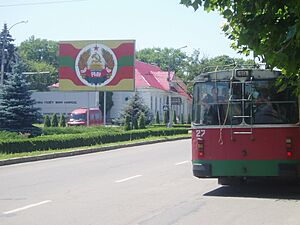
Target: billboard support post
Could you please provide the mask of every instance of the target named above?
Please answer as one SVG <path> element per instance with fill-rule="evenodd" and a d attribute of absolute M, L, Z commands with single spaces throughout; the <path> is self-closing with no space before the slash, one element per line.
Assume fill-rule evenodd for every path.
<path fill-rule="evenodd" d="M 106 91 L 104 91 L 104 96 L 103 94 L 104 102 L 103 100 L 104 104 L 103 109 L 104 109 L 103 116 L 103 124 L 105 127 L 106 123 Z"/>

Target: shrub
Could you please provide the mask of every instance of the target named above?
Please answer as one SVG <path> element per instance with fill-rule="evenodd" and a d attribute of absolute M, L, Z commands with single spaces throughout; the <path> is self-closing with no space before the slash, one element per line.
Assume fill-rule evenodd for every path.
<path fill-rule="evenodd" d="M 54 127 L 58 127 L 58 119 L 56 113 L 54 113 L 51 118 L 51 126 Z"/>
<path fill-rule="evenodd" d="M 167 111 L 164 112 L 163 123 L 166 124 L 167 124 Z"/>
<path fill-rule="evenodd" d="M 62 113 L 60 117 L 59 124 L 60 127 L 66 127 L 66 120 L 64 114 Z"/>
<path fill-rule="evenodd" d="M 143 138 L 151 136 L 173 135 L 176 134 L 184 134 L 188 133 L 188 129 L 184 128 L 174 128 L 170 129 L 164 128 L 151 128 L 153 129 L 141 130 L 133 130 L 124 132 L 112 133 L 102 133 L 96 132 L 73 134 L 58 135 L 42 136 L 33 138 L 25 139 L 12 139 L 4 140 L 0 141 L 0 152 L 5 153 L 11 153 L 30 152 L 39 150 L 60 149 L 71 148 L 83 146 L 89 146 L 99 144 L 110 143 L 122 141 L 125 141 Z"/>
<path fill-rule="evenodd" d="M 157 110 L 156 115 L 155 122 L 156 124 L 160 124 L 159 112 Z"/>
<path fill-rule="evenodd" d="M 48 115 L 45 115 L 44 118 L 44 127 L 50 127 L 51 125 L 50 119 Z"/>
<path fill-rule="evenodd" d="M 173 124 L 177 124 L 176 111 L 174 109 L 173 114 Z"/>
<path fill-rule="evenodd" d="M 145 123 L 145 117 L 143 113 L 142 113 L 139 118 L 139 128 L 141 129 L 145 129 L 146 128 Z"/>
<path fill-rule="evenodd" d="M 189 113 L 188 115 L 188 119 L 187 124 L 191 124 L 191 117 Z"/>
<path fill-rule="evenodd" d="M 124 129 L 125 131 L 130 130 L 131 130 L 130 117 L 128 114 L 125 119 L 125 124 Z"/>
<path fill-rule="evenodd" d="M 184 124 L 184 116 L 185 115 L 181 114 L 181 124 Z"/>

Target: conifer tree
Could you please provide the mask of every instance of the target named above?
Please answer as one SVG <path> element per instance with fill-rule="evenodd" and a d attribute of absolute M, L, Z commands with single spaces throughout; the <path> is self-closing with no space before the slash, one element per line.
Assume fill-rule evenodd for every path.
<path fill-rule="evenodd" d="M 167 124 L 167 112 L 166 111 L 164 112 L 163 123 L 166 124 Z"/>
<path fill-rule="evenodd" d="M 148 124 L 151 122 L 153 117 L 148 107 L 144 104 L 143 100 L 139 95 L 137 91 L 129 100 L 128 103 L 121 114 L 121 118 L 120 119 L 123 124 L 125 124 L 125 120 L 128 115 L 133 125 L 133 128 L 137 129 L 138 127 L 138 119 L 141 113 L 143 113 L 145 116 L 145 123 Z"/>
<path fill-rule="evenodd" d="M 49 117 L 50 116 L 46 115 L 44 117 L 44 127 L 50 127 L 51 126 L 51 122 Z"/>
<path fill-rule="evenodd" d="M 184 124 L 184 116 L 182 112 L 181 117 L 181 124 Z"/>
<path fill-rule="evenodd" d="M 5 23 L 2 30 L 0 34 L 0 49 L 4 51 L 0 51 L 0 62 L 1 64 L 2 57 L 2 53 L 4 53 L 4 63 L 3 61 L 4 67 L 4 72 L 5 70 L 4 76 L 4 80 L 8 79 L 7 78 L 8 73 L 11 73 L 12 71 L 12 66 L 11 62 L 15 62 L 17 57 L 15 53 L 16 49 L 13 43 L 14 40 L 10 34 L 6 23 Z"/>
<path fill-rule="evenodd" d="M 124 130 L 130 130 L 131 129 L 130 122 L 130 117 L 128 114 L 125 119 L 125 123 Z"/>
<path fill-rule="evenodd" d="M 174 109 L 173 114 L 173 124 L 177 124 L 176 111 Z"/>
<path fill-rule="evenodd" d="M 51 118 L 51 127 L 58 127 L 58 119 L 56 113 L 54 113 Z"/>
<path fill-rule="evenodd" d="M 155 120 L 156 124 L 160 124 L 159 112 L 157 110 L 156 115 L 156 116 Z"/>
<path fill-rule="evenodd" d="M 139 128 L 141 129 L 145 129 L 146 128 L 145 123 L 145 117 L 143 113 L 142 112 L 139 118 Z"/>
<path fill-rule="evenodd" d="M 191 124 L 191 117 L 189 113 L 188 115 L 188 119 L 187 124 Z"/>
<path fill-rule="evenodd" d="M 64 114 L 62 113 L 60 117 L 59 124 L 60 127 L 66 127 L 66 120 Z"/>
<path fill-rule="evenodd" d="M 31 97 L 31 93 L 29 90 L 29 84 L 26 80 L 26 76 L 23 72 L 23 64 L 20 60 L 12 65 L 12 73 L 7 73 L 7 78 L 4 82 L 3 86 L 0 90 L 0 128 L 8 130 L 16 130 L 21 132 L 26 128 L 33 128 L 33 123 L 37 122 L 39 117 L 38 108 L 34 108 L 35 101 Z"/>

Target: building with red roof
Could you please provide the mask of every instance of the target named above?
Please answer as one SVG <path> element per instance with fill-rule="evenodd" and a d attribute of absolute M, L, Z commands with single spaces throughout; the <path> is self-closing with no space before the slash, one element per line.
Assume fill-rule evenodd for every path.
<path fill-rule="evenodd" d="M 162 71 L 158 66 L 146 63 L 136 60 L 135 63 L 135 89 L 143 99 L 145 104 L 148 106 L 154 116 L 158 112 L 161 119 L 163 118 L 164 106 L 169 106 L 169 94 L 172 98 L 172 111 L 175 110 L 178 119 L 182 113 L 186 122 L 187 118 L 190 113 L 191 113 L 192 97 L 188 94 L 186 85 L 183 82 L 174 72 Z M 108 115 L 109 120 L 110 119 L 118 118 L 120 113 L 122 112 L 129 99 L 135 92 L 114 92 L 113 97 L 113 102 L 114 104 Z M 48 87 L 53 91 L 57 91 L 59 87 L 59 82 Z M 70 99 L 74 92 L 69 92 L 70 96 Z M 90 94 L 94 94 L 96 99 L 96 93 L 90 92 Z M 43 108 L 43 105 L 38 105 L 38 107 Z M 80 107 L 88 107 L 88 106 L 83 105 Z M 67 96 L 68 92 L 63 92 Z M 89 105 L 90 107 L 96 107 L 93 105 Z M 37 92 L 34 96 L 38 96 Z M 71 112 L 64 112 L 67 114 Z M 39 98 L 38 101 L 42 101 Z"/>

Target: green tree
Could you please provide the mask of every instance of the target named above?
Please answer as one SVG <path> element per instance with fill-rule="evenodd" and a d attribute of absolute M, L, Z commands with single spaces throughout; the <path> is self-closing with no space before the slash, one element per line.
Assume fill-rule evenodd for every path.
<path fill-rule="evenodd" d="M 180 119 L 181 124 L 184 124 L 185 120 L 184 122 L 184 116 L 182 112 Z"/>
<path fill-rule="evenodd" d="M 173 112 L 173 124 L 177 124 L 177 117 L 175 109 Z"/>
<path fill-rule="evenodd" d="M 160 124 L 159 112 L 157 110 L 156 115 L 155 122 L 156 124 Z"/>
<path fill-rule="evenodd" d="M 293 0 L 280 1 L 258 0 L 249 1 L 245 0 L 237 1 L 218 0 L 220 1 L 204 0 L 181 0 L 181 4 L 192 7 L 196 10 L 203 5 L 206 11 L 217 10 L 228 22 L 223 26 L 223 30 L 227 36 L 232 42 L 232 47 L 238 51 L 247 55 L 251 51 L 265 62 L 272 67 L 276 67 L 282 70 L 285 75 L 286 79 L 281 79 L 282 89 L 289 85 L 296 89 L 300 93 L 300 75 L 299 77 L 300 69 L 300 2 Z"/>
<path fill-rule="evenodd" d="M 44 127 L 50 127 L 51 126 L 51 122 L 49 117 L 50 116 L 46 115 L 44 117 Z"/>
<path fill-rule="evenodd" d="M 51 127 L 58 127 L 58 119 L 56 113 L 54 113 L 51 118 Z"/>
<path fill-rule="evenodd" d="M 66 119 L 63 113 L 62 113 L 59 120 L 59 126 L 62 127 L 66 127 Z"/>
<path fill-rule="evenodd" d="M 132 122 L 132 129 L 139 129 L 138 117 L 137 119 L 133 119 Z"/>
<path fill-rule="evenodd" d="M 23 73 L 23 66 L 22 62 L 15 62 L 12 67 L 12 73 L 7 73 L 7 81 L 6 79 L 3 86 L 0 90 L 0 128 L 9 129 L 15 129 L 20 130 L 26 128 L 33 127 L 33 123 L 37 122 L 39 117 L 38 108 L 34 108 L 35 101 L 31 97 L 31 93 L 29 90 L 29 84 L 26 80 L 26 77 Z"/>
<path fill-rule="evenodd" d="M 121 113 L 121 115 L 119 119 L 122 124 L 124 124 L 127 116 L 130 118 L 134 128 L 138 127 L 138 122 L 137 122 L 140 115 L 142 112 L 145 116 L 145 123 L 148 124 L 151 122 L 153 117 L 148 107 L 144 104 L 143 100 L 139 95 L 137 91 L 128 101 L 127 104 L 124 109 Z"/>
<path fill-rule="evenodd" d="M 161 68 L 162 70 L 166 71 L 170 70 L 175 72 L 177 76 L 178 76 L 184 80 L 184 75 L 186 68 L 188 64 L 188 58 L 187 54 L 183 52 L 179 49 L 169 48 L 146 48 L 137 52 L 136 56 L 138 60 L 139 60 L 146 63 L 153 64 L 154 64 Z"/>
<path fill-rule="evenodd" d="M 145 129 L 146 128 L 145 121 L 145 116 L 142 112 L 139 117 L 139 124 L 138 125 L 140 129 Z"/>
<path fill-rule="evenodd" d="M 130 120 L 130 116 L 128 115 L 126 115 L 125 119 L 124 130 L 131 130 Z"/>
<path fill-rule="evenodd" d="M 2 64 L 2 53 L 4 53 L 4 62 L 3 60 L 4 68 L 4 80 L 7 79 L 6 73 L 11 73 L 12 71 L 12 63 L 16 61 L 15 46 L 13 43 L 14 40 L 10 34 L 6 23 L 5 23 L 2 30 L 0 34 L 0 64 Z"/>
<path fill-rule="evenodd" d="M 18 48 L 18 52 L 24 61 L 26 65 L 26 72 L 30 72 L 28 78 L 31 83 L 31 89 L 35 90 L 44 91 L 48 90 L 48 86 L 58 82 L 58 59 L 57 55 L 58 49 L 58 42 L 33 37 L 32 35 L 29 39 L 22 42 Z"/>
<path fill-rule="evenodd" d="M 163 116 L 164 115 L 163 119 L 163 123 L 166 124 L 167 124 L 167 119 L 168 115 L 167 117 L 167 111 L 164 111 L 164 112 Z"/>
<path fill-rule="evenodd" d="M 187 124 L 191 124 L 191 116 L 192 115 L 188 114 L 188 119 Z"/>

